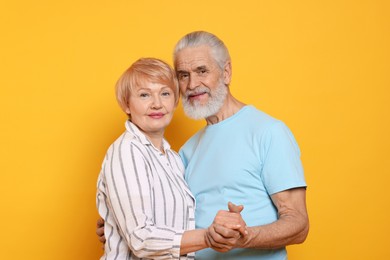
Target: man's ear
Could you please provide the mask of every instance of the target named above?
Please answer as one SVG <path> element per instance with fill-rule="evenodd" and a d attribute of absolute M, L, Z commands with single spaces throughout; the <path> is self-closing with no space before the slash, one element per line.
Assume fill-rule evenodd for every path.
<path fill-rule="evenodd" d="M 225 64 L 223 71 L 223 81 L 225 85 L 229 85 L 231 81 L 232 71 L 231 61 L 229 59 Z"/>

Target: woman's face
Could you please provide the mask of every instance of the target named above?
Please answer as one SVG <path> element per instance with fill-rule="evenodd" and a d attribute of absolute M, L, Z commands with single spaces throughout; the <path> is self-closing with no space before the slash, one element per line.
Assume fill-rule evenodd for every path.
<path fill-rule="evenodd" d="M 174 92 L 169 86 L 157 83 L 145 82 L 143 85 L 137 86 L 132 91 L 130 96 L 128 108 L 126 109 L 126 113 L 131 115 L 131 121 L 141 129 L 146 135 L 151 136 L 149 135 L 164 134 L 165 129 L 169 124 L 172 118 L 176 106 Z"/>

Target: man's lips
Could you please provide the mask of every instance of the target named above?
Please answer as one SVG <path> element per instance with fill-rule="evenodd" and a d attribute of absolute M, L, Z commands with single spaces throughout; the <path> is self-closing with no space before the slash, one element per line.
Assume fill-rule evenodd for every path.
<path fill-rule="evenodd" d="M 197 93 L 192 93 L 188 95 L 187 94 L 188 99 L 195 99 L 199 98 L 204 95 L 208 93 L 206 92 L 201 92 Z"/>
<path fill-rule="evenodd" d="M 164 115 L 164 113 L 152 113 L 148 115 L 150 116 L 148 117 L 151 117 L 155 119 L 158 119 L 163 117 Z"/>

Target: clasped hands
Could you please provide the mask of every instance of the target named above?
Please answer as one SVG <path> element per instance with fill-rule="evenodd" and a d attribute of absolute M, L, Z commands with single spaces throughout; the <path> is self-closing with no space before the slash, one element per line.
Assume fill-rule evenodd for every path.
<path fill-rule="evenodd" d="M 242 205 L 238 206 L 230 202 L 228 204 L 229 211 L 223 210 L 218 211 L 213 222 L 207 229 L 205 235 L 205 239 L 208 246 L 213 249 L 219 252 L 227 252 L 234 248 L 241 247 L 243 246 L 247 238 L 248 233 L 246 224 L 242 217 L 240 213 L 243 209 Z"/>
<path fill-rule="evenodd" d="M 228 204 L 229 211 L 223 210 L 218 211 L 215 217 L 213 222 L 205 231 L 205 241 L 207 246 L 219 252 L 227 252 L 234 248 L 238 248 L 243 247 L 245 243 L 249 241 L 249 237 L 246 224 L 241 215 L 240 214 L 244 207 L 242 205 L 238 206 L 230 202 Z M 97 223 L 96 233 L 98 236 L 99 241 L 103 244 L 103 249 L 106 241 L 104 234 L 104 220 L 100 218 Z"/>

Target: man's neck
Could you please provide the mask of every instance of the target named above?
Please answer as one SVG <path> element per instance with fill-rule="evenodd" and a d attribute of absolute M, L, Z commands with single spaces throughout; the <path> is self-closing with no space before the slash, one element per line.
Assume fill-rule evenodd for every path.
<path fill-rule="evenodd" d="M 232 116 L 236 113 L 243 107 L 247 105 L 234 98 L 229 92 L 224 103 L 220 110 L 214 115 L 210 116 L 206 119 L 207 125 L 212 125 L 220 122 Z"/>

